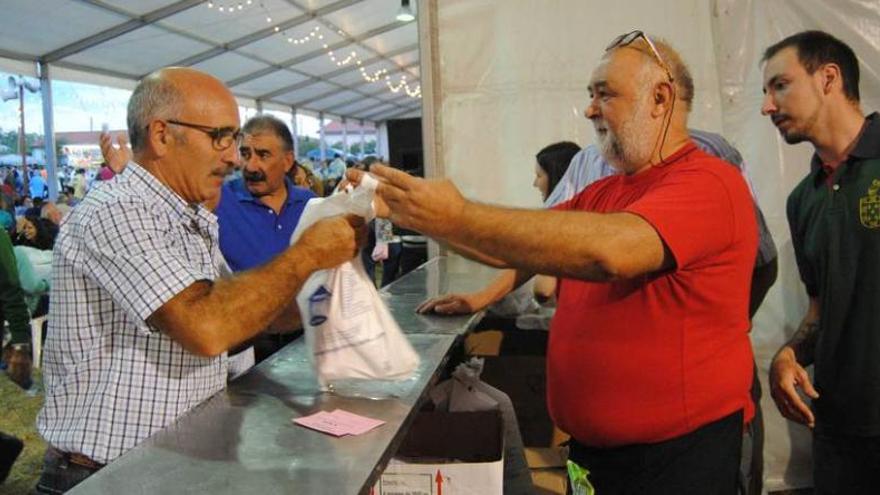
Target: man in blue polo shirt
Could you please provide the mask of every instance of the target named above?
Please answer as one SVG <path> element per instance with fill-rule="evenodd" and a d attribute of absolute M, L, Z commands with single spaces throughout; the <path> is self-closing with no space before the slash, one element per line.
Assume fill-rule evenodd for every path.
<path fill-rule="evenodd" d="M 250 118 L 242 127 L 243 141 L 240 147 L 242 170 L 241 177 L 226 182 L 222 189 L 219 203 L 215 211 L 218 218 L 220 249 L 230 268 L 235 272 L 249 269 L 265 264 L 287 248 L 292 234 L 308 201 L 315 196 L 310 190 L 295 186 L 287 174 L 294 165 L 292 134 L 283 121 L 267 114 Z M 290 310 L 283 313 L 269 329 L 268 333 L 254 343 L 258 362 L 291 340 L 276 333 L 289 332 L 299 327 L 294 303 Z"/>

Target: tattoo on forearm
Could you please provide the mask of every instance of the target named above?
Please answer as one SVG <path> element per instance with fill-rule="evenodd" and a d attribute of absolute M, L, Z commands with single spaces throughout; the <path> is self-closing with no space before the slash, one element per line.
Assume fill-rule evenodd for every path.
<path fill-rule="evenodd" d="M 815 321 L 804 321 L 792 337 L 788 344 L 794 349 L 797 360 L 801 365 L 806 366 L 812 364 L 814 360 L 814 352 L 819 330 L 819 322 Z"/>

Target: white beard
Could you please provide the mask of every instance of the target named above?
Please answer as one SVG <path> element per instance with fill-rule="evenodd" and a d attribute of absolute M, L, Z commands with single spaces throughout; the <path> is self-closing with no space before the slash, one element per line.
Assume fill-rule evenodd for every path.
<path fill-rule="evenodd" d="M 620 125 L 619 133 L 615 133 L 604 120 L 597 121 L 596 124 L 607 129 L 604 135 L 597 133 L 598 145 L 603 156 L 617 169 L 626 172 L 637 170 L 650 161 L 657 138 L 649 110 L 648 99 L 644 98 L 637 102 L 633 115 Z"/>

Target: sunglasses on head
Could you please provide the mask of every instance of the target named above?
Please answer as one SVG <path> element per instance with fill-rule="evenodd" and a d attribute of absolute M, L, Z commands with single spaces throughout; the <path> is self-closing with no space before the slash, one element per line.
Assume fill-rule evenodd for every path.
<path fill-rule="evenodd" d="M 652 40 L 641 30 L 637 30 L 623 34 L 617 37 L 606 47 L 605 51 L 607 52 L 615 48 L 628 46 L 639 39 L 643 39 L 651 50 L 652 54 L 659 64 L 666 71 L 670 83 L 674 82 L 674 78 L 672 76 L 668 66 L 663 59 Z"/>

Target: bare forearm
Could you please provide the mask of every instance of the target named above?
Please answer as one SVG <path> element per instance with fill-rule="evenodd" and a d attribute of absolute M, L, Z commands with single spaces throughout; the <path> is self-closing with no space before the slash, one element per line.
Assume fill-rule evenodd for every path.
<path fill-rule="evenodd" d="M 215 323 L 218 327 L 218 332 L 227 337 L 229 344 L 227 348 L 242 342 L 265 329 L 283 313 L 313 271 L 310 267 L 317 265 L 295 247 L 287 250 L 270 263 L 256 269 L 245 272 L 233 278 L 220 280 L 215 284 L 209 296 L 202 301 L 203 311 L 212 312 L 217 315 Z"/>
<path fill-rule="evenodd" d="M 497 268 L 509 268 L 508 264 L 502 260 L 461 243 L 452 241 L 447 241 L 448 246 L 460 254 L 474 261 Z"/>
<path fill-rule="evenodd" d="M 317 264 L 302 250 L 292 247 L 264 266 L 238 274 L 231 278 L 218 280 L 212 283 L 202 282 L 192 285 L 175 298 L 183 298 L 174 311 L 156 312 L 150 320 L 186 348 L 198 354 L 207 355 L 217 355 L 244 342 L 268 327 L 285 309 L 294 298 Z"/>
<path fill-rule="evenodd" d="M 808 310 L 797 330 L 780 352 L 788 348 L 793 352 L 797 362 L 804 366 L 808 366 L 814 363 L 815 355 L 815 348 L 819 332 L 819 316 L 818 303 L 815 299 L 811 299 L 810 305 Z"/>
<path fill-rule="evenodd" d="M 522 285 L 535 275 L 531 273 L 523 270 L 508 269 L 503 271 L 488 286 L 478 293 L 483 307 L 493 304 L 501 299 L 508 294 Z"/>
<path fill-rule="evenodd" d="M 270 333 L 290 333 L 302 329 L 302 321 L 296 301 L 292 301 L 273 322 L 272 321 L 266 330 Z"/>
<path fill-rule="evenodd" d="M 662 243 L 654 230 L 641 218 L 628 213 L 608 214 L 538 210 L 522 210 L 494 207 L 470 202 L 462 212 L 458 228 L 451 229 L 445 240 L 454 245 L 463 245 L 482 253 L 490 253 L 508 265 L 534 273 L 598 281 L 635 276 L 662 268 L 665 262 Z"/>
<path fill-rule="evenodd" d="M 808 321 L 804 320 L 801 324 L 798 329 L 786 345 L 794 351 L 797 361 L 803 366 L 807 366 L 813 364 L 816 341 L 818 336 L 819 325 L 818 321 Z"/>

